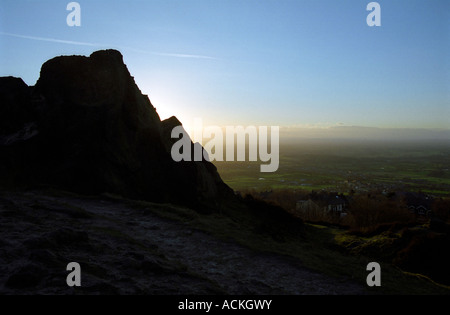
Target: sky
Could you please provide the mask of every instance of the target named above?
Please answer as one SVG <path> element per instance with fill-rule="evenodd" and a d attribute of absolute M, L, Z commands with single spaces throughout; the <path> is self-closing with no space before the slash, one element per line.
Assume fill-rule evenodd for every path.
<path fill-rule="evenodd" d="M 201 118 L 204 125 L 285 126 L 292 128 L 323 128 L 341 126 L 358 126 L 384 128 L 417 128 L 450 129 L 450 0 L 393 0 L 377 1 L 381 8 L 381 26 L 368 27 L 366 20 L 368 0 L 127 0 L 78 0 L 81 10 L 81 26 L 68 26 L 66 20 L 69 13 L 65 6 L 71 1 L 53 0 L 0 0 L 0 76 L 20 76 L 28 85 L 34 85 L 38 78 L 41 65 L 47 60 L 59 55 L 89 55 L 96 50 L 113 48 L 121 51 L 128 69 L 143 93 L 148 95 L 163 120 L 175 114 L 185 126 L 190 126 L 196 117 Z"/>

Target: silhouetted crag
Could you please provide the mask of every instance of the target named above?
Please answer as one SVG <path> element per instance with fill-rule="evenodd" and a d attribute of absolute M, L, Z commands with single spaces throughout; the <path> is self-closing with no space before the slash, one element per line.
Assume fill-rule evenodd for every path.
<path fill-rule="evenodd" d="M 109 192 L 132 198 L 137 198 L 160 202 L 171 202 L 190 206 L 208 211 L 234 195 L 232 191 L 220 178 L 214 165 L 207 161 L 178 163 L 173 161 L 169 151 L 174 140 L 170 138 L 170 130 L 181 123 L 174 117 L 162 122 L 147 96 L 142 94 L 124 63 L 120 52 L 111 49 L 93 53 L 90 57 L 78 56 L 62 56 L 51 59 L 42 66 L 39 80 L 34 87 L 28 87 L 20 78 L 0 78 L 0 170 L 1 174 L 0 187 L 20 187 L 51 186 L 89 194 Z"/>

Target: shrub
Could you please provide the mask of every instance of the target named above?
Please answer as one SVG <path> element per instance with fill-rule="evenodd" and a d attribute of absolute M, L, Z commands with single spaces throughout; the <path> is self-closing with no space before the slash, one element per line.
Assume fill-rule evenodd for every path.
<path fill-rule="evenodd" d="M 398 223 L 396 224 L 404 223 L 406 224 L 414 221 L 414 215 L 408 210 L 403 201 L 389 199 L 383 195 L 372 195 L 368 194 L 366 195 L 359 195 L 354 197 L 348 216 L 346 218 L 346 223 L 354 230 L 360 230 L 366 232 L 372 230 L 376 230 L 378 226 Z"/>

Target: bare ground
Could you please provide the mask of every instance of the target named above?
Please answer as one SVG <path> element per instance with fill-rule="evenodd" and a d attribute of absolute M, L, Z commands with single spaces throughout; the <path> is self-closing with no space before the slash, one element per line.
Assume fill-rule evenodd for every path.
<path fill-rule="evenodd" d="M 152 212 L 133 207 L 129 203 L 105 198 L 94 198 L 66 195 L 57 196 L 38 192 L 0 192 L 0 294 L 203 294 L 300 295 L 365 294 L 364 288 L 357 284 L 334 279 L 305 268 L 298 259 L 277 254 L 256 252 L 230 240 L 226 241 L 182 222 L 161 217 Z M 69 273 L 66 269 L 67 264 L 73 261 L 80 263 L 82 274 L 82 286 L 78 288 L 67 287 L 66 278 Z"/>

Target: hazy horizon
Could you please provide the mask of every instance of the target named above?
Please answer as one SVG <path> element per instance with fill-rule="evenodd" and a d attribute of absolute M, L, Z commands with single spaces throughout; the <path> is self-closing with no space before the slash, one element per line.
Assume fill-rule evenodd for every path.
<path fill-rule="evenodd" d="M 0 6 L 0 76 L 19 76 L 30 86 L 38 80 L 41 64 L 58 55 L 89 55 L 96 50 L 112 48 L 120 50 L 131 74 L 144 94 L 148 94 L 162 120 L 175 115 L 187 129 L 195 117 L 202 117 L 205 125 L 253 125 L 282 126 L 291 135 L 295 129 L 300 137 L 310 134 L 335 138 L 340 134 L 352 138 L 356 126 L 383 129 L 359 129 L 364 137 L 395 137 L 406 138 L 447 137 L 450 128 L 449 81 L 449 23 L 450 2 L 442 0 L 424 1 L 378 1 L 381 7 L 381 27 L 369 27 L 366 23 L 368 1 L 355 0 L 340 2 L 327 0 L 315 1 L 262 1 L 250 0 L 209 1 L 201 0 L 108 1 L 80 2 L 81 10 L 81 26 L 69 27 L 66 22 L 68 2 L 50 1 L 5 0 Z M 344 126 L 353 130 L 343 130 Z"/>
<path fill-rule="evenodd" d="M 385 128 L 358 126 L 336 126 L 324 128 L 316 127 L 309 128 L 301 127 L 294 127 L 284 127 L 280 129 L 280 139 L 286 141 L 311 139 L 334 140 L 344 139 L 351 140 L 363 140 L 384 141 L 388 142 L 397 141 L 419 142 L 428 141 L 439 141 L 450 142 L 450 129 L 428 128 Z"/>

